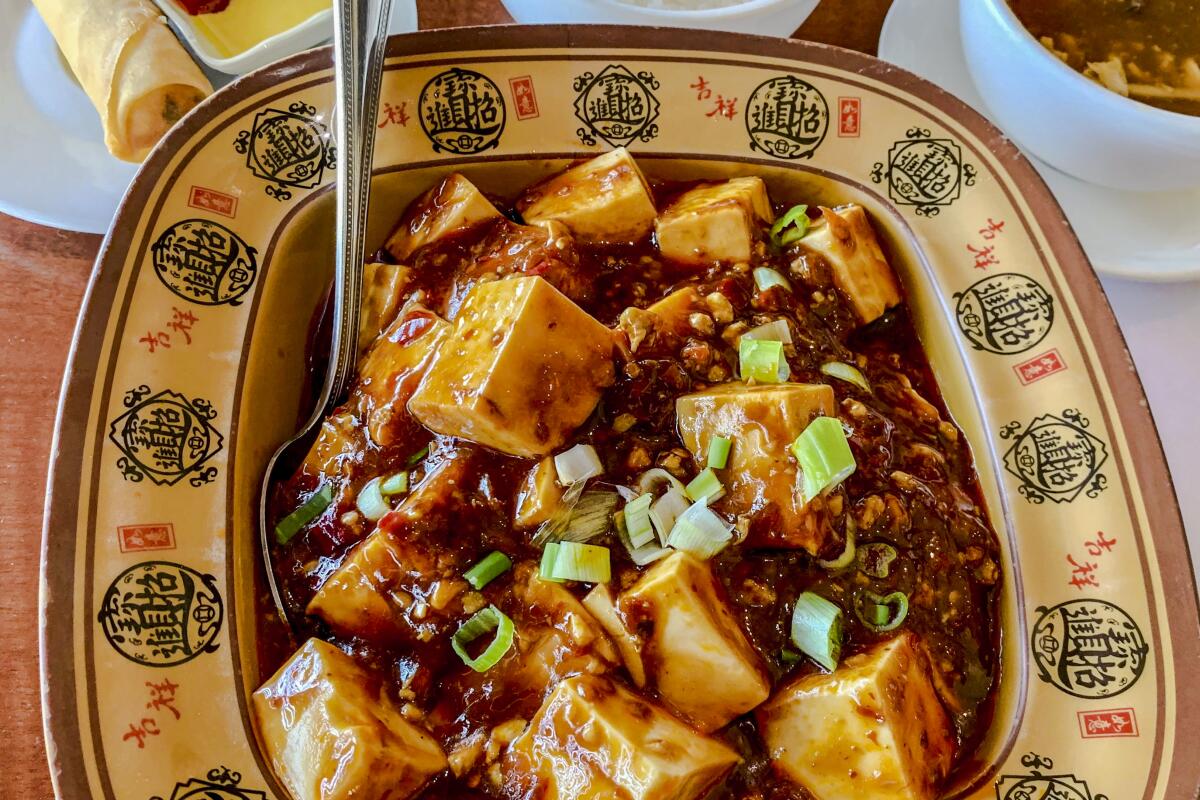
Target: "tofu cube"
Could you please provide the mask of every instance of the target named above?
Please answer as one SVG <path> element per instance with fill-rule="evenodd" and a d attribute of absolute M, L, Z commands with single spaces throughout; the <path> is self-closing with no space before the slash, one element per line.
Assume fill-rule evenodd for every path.
<path fill-rule="evenodd" d="M 574 429 L 588 418 L 600 397 L 601 389 L 613 383 L 614 334 L 541 277 L 519 277 L 479 284 L 465 298 L 451 332 L 409 402 L 409 411 L 430 430 L 476 442 L 504 453 L 531 459 L 546 456 L 565 442 Z"/>
<path fill-rule="evenodd" d="M 637 352 L 644 342 L 650 347 L 658 345 L 666 336 L 685 336 L 693 332 L 689 319 L 692 313 L 708 313 L 709 309 L 695 288 L 690 286 L 675 291 L 644 309 L 633 307 L 626 308 L 619 317 L 618 328 L 626 334 L 631 352 Z"/>
<path fill-rule="evenodd" d="M 547 456 L 537 463 L 527 474 L 518 492 L 514 520 L 514 528 L 530 528 L 548 520 L 562 498 L 563 490 L 557 480 L 557 472 L 553 457 Z"/>
<path fill-rule="evenodd" d="M 615 598 L 608 584 L 599 583 L 583 598 L 583 604 L 613 641 L 635 686 L 640 689 L 646 686 L 647 680 L 645 662 L 642 656 L 642 650 L 645 645 L 640 638 L 630 631 L 617 607 Z"/>
<path fill-rule="evenodd" d="M 646 310 L 657 318 L 662 329 L 677 333 L 686 333 L 692 331 L 688 319 L 692 313 L 707 313 L 709 309 L 695 287 L 689 286 L 673 292 L 650 305 Z"/>
<path fill-rule="evenodd" d="M 602 626 L 576 597 L 560 583 L 542 580 L 533 564 L 521 564 L 514 570 L 513 605 L 507 609 L 517 626 L 517 657 L 512 664 L 510 674 L 500 676 L 508 686 L 519 688 L 521 692 L 539 697 L 562 678 L 574 674 L 602 674 L 620 664 L 618 653 Z"/>
<path fill-rule="evenodd" d="M 841 800 L 852 797 L 870 797 L 874 800 L 936 800 L 940 784 L 949 772 L 955 746 L 952 725 L 935 692 L 926 655 L 914 634 L 907 632 L 864 653 L 847 659 L 836 671 L 806 676 L 780 690 L 758 713 L 761 732 L 776 767 L 789 778 L 809 791 L 818 800 Z"/>
<path fill-rule="evenodd" d="M 742 177 L 715 184 L 702 185 L 685 192 L 675 199 L 656 221 L 656 236 L 661 254 L 666 258 L 681 263 L 700 266 L 720 262 L 750 262 L 754 242 L 774 217 L 764 182 L 759 177 Z"/>
<path fill-rule="evenodd" d="M 901 301 L 900 286 L 895 274 L 887 262 L 873 228 L 864 209 L 857 205 L 847 205 L 836 209 L 822 208 L 822 216 L 814 221 L 807 234 L 799 243 L 802 250 L 821 256 L 831 268 L 834 284 L 848 299 L 863 324 L 870 323 Z"/>
<path fill-rule="evenodd" d="M 406 613 L 413 596 L 402 588 L 406 577 L 412 574 L 432 573 L 437 565 L 422 550 L 399 540 L 383 528 L 377 528 L 350 551 L 343 561 L 325 581 L 309 603 L 307 613 L 321 618 L 334 630 L 344 635 L 355 635 L 371 641 L 393 641 L 420 638 L 420 624 L 410 618 Z"/>
<path fill-rule="evenodd" d="M 505 220 L 492 225 L 468 247 L 457 249 L 444 265 L 431 265 L 443 274 L 454 273 L 452 288 L 445 307 L 447 318 L 454 319 L 466 295 L 476 284 L 512 276 L 535 275 L 542 277 L 574 301 L 581 303 L 593 295 L 596 274 L 583 263 L 583 256 L 566 226 L 553 220 L 531 225 L 521 225 Z M 427 262 L 423 259 L 417 262 L 422 268 Z"/>
<path fill-rule="evenodd" d="M 653 703 L 601 676 L 576 676 L 558 683 L 524 732 L 510 747 L 504 758 L 504 793 L 511 797 L 536 797 L 542 800 L 695 800 L 702 797 L 739 762 L 738 754 L 724 743 L 700 734 Z"/>
<path fill-rule="evenodd" d="M 450 330 L 449 324 L 424 308 L 413 306 L 398 317 L 376 341 L 360 364 L 356 393 L 360 408 L 366 416 L 368 434 L 375 444 L 385 447 L 402 440 L 416 428 L 405 408 Z"/>
<path fill-rule="evenodd" d="M 458 453 L 440 460 L 396 509 L 383 519 L 373 532 L 351 549 L 339 566 L 330 574 L 309 603 L 307 613 L 320 617 L 340 634 L 358 636 L 369 641 L 427 641 L 444 634 L 455 625 L 462 598 L 440 604 L 432 602 L 439 589 L 455 581 L 466 587 L 460 576 L 463 565 L 449 554 L 441 553 L 412 531 L 413 526 L 437 527 L 466 506 L 465 484 L 473 461 L 469 454 Z"/>
<path fill-rule="evenodd" d="M 406 720 L 373 678 L 352 659 L 335 646 L 314 638 L 308 640 L 268 682 L 253 694 L 253 705 L 265 751 L 278 777 L 296 800 L 400 800 L 415 797 L 432 777 L 448 767 L 441 747 L 427 732 Z"/>
<path fill-rule="evenodd" d="M 821 497 L 806 504 L 797 482 L 797 467 L 787 448 L 817 416 L 834 416 L 836 412 L 834 392 L 829 385 L 792 383 L 748 386 L 739 382 L 730 382 L 676 399 L 677 426 L 684 444 L 700 463 L 704 463 L 712 436 L 724 436 L 733 442 L 726 470 L 722 471 L 727 493 L 719 502 L 721 510 L 734 515 L 753 514 L 750 545 L 800 547 L 815 555 L 823 553 L 834 534 L 828 523 Z"/>
<path fill-rule="evenodd" d="M 354 414 L 348 411 L 343 411 L 331 415 L 322 422 L 320 432 L 306 456 L 302 466 L 302 472 L 310 475 L 334 478 L 341 476 L 349 478 L 352 468 L 352 459 L 344 457 L 362 446 L 362 432 L 355 419 Z"/>
<path fill-rule="evenodd" d="M 557 220 L 565 224 L 580 242 L 589 243 L 637 241 L 649 234 L 654 226 L 656 211 L 649 184 L 626 149 L 621 147 L 575 166 L 527 190 L 517 203 L 517 208 L 528 223 L 536 223 L 548 220 Z"/>
<path fill-rule="evenodd" d="M 618 608 L 632 630 L 651 629 L 647 639 L 648 652 L 654 655 L 646 663 L 649 679 L 666 705 L 701 731 L 708 732 L 721 727 L 767 700 L 771 688 L 766 668 L 741 629 L 708 565 L 686 553 L 678 552 L 654 565 L 618 599 Z"/>
<path fill-rule="evenodd" d="M 473 184 L 460 174 L 452 173 L 412 203 L 407 209 L 385 244 L 385 249 L 399 261 L 407 261 L 418 249 L 479 223 L 500 218 L 501 214 Z"/>
<path fill-rule="evenodd" d="M 549 691 L 561 681 L 575 675 L 604 675 L 619 667 L 620 657 L 602 626 L 565 585 L 541 579 L 533 561 L 523 561 L 513 567 L 511 592 L 490 596 L 500 610 L 514 620 L 514 644 L 496 665 L 480 674 L 461 664 L 440 677 L 439 699 L 426 718 L 432 731 L 461 731 L 463 743 L 477 736 L 485 738 L 486 730 L 502 720 L 518 720 L 521 724 L 509 741 L 524 731 L 524 721 L 534 717 Z M 474 769 L 480 754 L 456 748 L 450 755 L 456 775 L 462 776 Z M 493 711 L 465 713 L 472 705 L 487 697 L 504 699 Z"/>
<path fill-rule="evenodd" d="M 405 405 L 431 362 L 438 346 L 449 330 L 449 325 L 428 310 L 414 304 L 399 313 L 382 335 L 374 339 L 359 363 L 359 376 L 346 407 L 323 421 L 319 434 L 303 462 L 303 471 L 309 475 L 350 478 L 361 460 L 353 456 L 374 444 L 386 447 L 418 432 L 420 427 L 405 411 Z M 347 484 L 342 480 L 337 500 L 340 504 L 340 494 Z M 359 424 L 359 418 L 366 418 L 366 428 Z"/>
<path fill-rule="evenodd" d="M 412 278 L 412 269 L 401 265 L 369 262 L 364 265 L 363 288 L 359 326 L 358 350 L 360 359 L 371 346 L 379 335 L 389 326 L 399 313 L 401 297 Z"/>

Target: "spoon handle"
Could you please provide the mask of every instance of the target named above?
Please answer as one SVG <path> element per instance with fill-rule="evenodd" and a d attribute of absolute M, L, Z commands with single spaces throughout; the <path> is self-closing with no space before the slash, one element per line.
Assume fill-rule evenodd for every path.
<path fill-rule="evenodd" d="M 335 275 L 331 349 L 325 383 L 317 410 L 322 418 L 332 412 L 342 397 L 356 366 L 371 171 L 381 78 L 392 0 L 337 0 L 335 7 L 334 59 L 336 100 L 335 123 L 339 163 L 337 181 Z"/>

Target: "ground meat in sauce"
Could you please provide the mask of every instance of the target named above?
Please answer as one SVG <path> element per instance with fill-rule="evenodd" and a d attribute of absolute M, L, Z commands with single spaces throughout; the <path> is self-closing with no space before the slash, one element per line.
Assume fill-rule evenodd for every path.
<path fill-rule="evenodd" d="M 593 444 L 605 463 L 604 480 L 629 486 L 644 469 L 657 465 L 685 476 L 696 471 L 675 429 L 674 403 L 679 396 L 731 378 L 736 368 L 735 334 L 773 319 L 787 318 L 797 334 L 786 351 L 794 382 L 833 383 L 839 418 L 848 428 L 858 470 L 830 498 L 839 539 L 851 519 L 859 544 L 890 543 L 898 554 L 885 578 L 870 577 L 855 568 L 830 572 L 805 551 L 730 546 L 711 562 L 749 639 L 767 663 L 775 686 L 790 676 L 817 669 L 806 661 L 792 666 L 783 657 L 794 598 L 808 589 L 850 610 L 866 595 L 904 591 L 911 599 L 904 627 L 921 635 L 930 654 L 936 688 L 956 727 L 959 765 L 969 758 L 987 726 L 997 677 L 999 548 L 985 515 L 967 444 L 946 413 L 905 304 L 862 328 L 820 263 L 757 242 L 753 262 L 718 266 L 699 271 L 661 262 L 652 240 L 605 246 L 574 245 L 564 258 L 545 263 L 516 246 L 515 266 L 497 255 L 509 220 L 485 223 L 419 251 L 412 261 L 414 280 L 405 292 L 435 311 L 457 303 L 466 284 L 514 272 L 571 271 L 562 289 L 602 323 L 614 327 L 626 307 L 644 308 L 682 286 L 696 286 L 708 309 L 690 317 L 688 331 L 651 336 L 617 366 L 616 383 L 605 390 L 596 411 L 571 440 Z M 338 637 L 303 609 L 349 548 L 370 531 L 353 510 L 353 496 L 366 479 L 405 467 L 415 453 L 431 446 L 430 454 L 414 467 L 412 486 L 448 458 L 471 458 L 456 506 L 411 523 L 403 536 L 417 538 L 456 574 L 492 550 L 502 550 L 518 563 L 538 561 L 540 550 L 510 524 L 519 483 L 533 463 L 437 436 L 414 424 L 409 434 L 383 448 L 369 442 L 340 465 L 345 483 L 328 512 L 275 554 L 277 574 L 298 632 L 336 642 L 381 675 L 399 701 L 416 703 L 448 753 L 463 746 L 476 731 L 534 715 L 545 693 L 467 671 L 442 635 L 391 647 Z M 807 794 L 774 774 L 750 713 L 717 733 L 744 758 L 712 798 L 802 798 Z M 490 602 L 513 616 L 519 626 L 544 624 L 521 617 L 512 570 L 478 592 L 461 595 L 462 617 Z M 497 797 L 476 771 L 461 779 L 441 774 L 419 796 L 430 798 Z M 279 520 L 316 488 L 313 477 L 302 473 L 275 488 L 273 511 Z M 874 633 L 847 612 L 843 659 L 895 633 Z M 871 384 L 871 392 L 824 376 L 818 368 L 831 359 L 856 364 Z M 757 289 L 750 270 L 769 265 L 791 278 L 795 291 Z M 613 535 L 614 587 L 629 586 L 639 573 Z M 659 203 L 685 186 L 657 184 Z M 353 430 L 366 424 L 348 412 L 346 423 Z M 278 652 L 263 665 L 272 670 L 280 661 Z M 589 587 L 567 585 L 580 597 Z M 480 270 L 482 261 L 505 266 Z M 391 514 L 380 525 L 398 525 Z"/>

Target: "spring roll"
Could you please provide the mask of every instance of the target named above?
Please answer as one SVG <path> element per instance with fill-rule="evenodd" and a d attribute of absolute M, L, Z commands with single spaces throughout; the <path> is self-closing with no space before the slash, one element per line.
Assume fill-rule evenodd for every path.
<path fill-rule="evenodd" d="M 210 83 L 171 31 L 150 0 L 33 0 L 75 75 L 99 113 L 104 127 L 107 148 L 116 158 L 139 163 L 174 123 L 213 91 Z"/>

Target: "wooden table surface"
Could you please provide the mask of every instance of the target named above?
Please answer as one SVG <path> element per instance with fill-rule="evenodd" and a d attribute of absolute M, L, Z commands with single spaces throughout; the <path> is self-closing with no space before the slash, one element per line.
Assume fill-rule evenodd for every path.
<path fill-rule="evenodd" d="M 52 795 L 44 749 L 39 692 L 37 634 L 38 570 L 44 491 L 57 399 L 77 314 L 102 237 L 47 228 L 0 214 L 0 453 L 4 454 L 0 475 L 0 649 L 5 681 L 0 691 L 0 740 L 7 749 L 7 774 L 0 782 L 0 795 L 21 800 L 48 800 Z M 883 19 L 891 0 L 825 0 L 794 36 L 874 53 Z M 498 0 L 418 0 L 422 28 L 511 22 Z"/>

